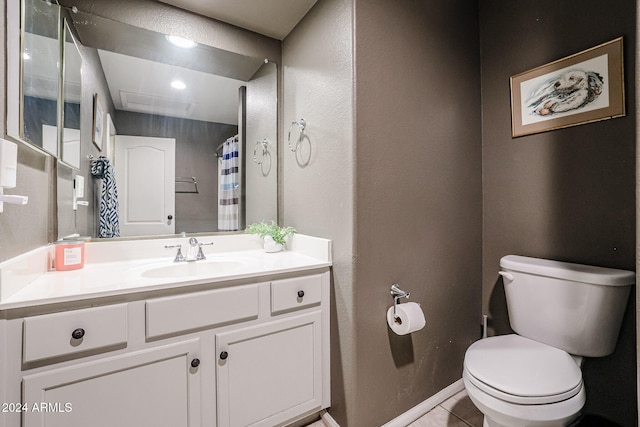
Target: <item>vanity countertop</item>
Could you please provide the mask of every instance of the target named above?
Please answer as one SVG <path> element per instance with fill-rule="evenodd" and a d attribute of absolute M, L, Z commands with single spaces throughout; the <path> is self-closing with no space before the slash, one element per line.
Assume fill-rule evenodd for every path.
<path fill-rule="evenodd" d="M 202 261 L 173 263 L 175 249 L 164 249 L 164 245 L 182 243 L 184 252 L 186 238 L 154 239 L 139 241 L 122 241 L 87 243 L 85 247 L 85 265 L 82 269 L 67 271 L 49 271 L 52 250 L 48 247 L 42 248 L 20 258 L 0 263 L 0 310 L 5 310 L 143 292 L 284 274 L 329 267 L 331 263 L 331 244 L 329 240 L 296 234 L 291 241 L 289 250 L 276 253 L 265 253 L 255 236 L 240 235 L 198 236 L 201 242 L 214 242 L 213 246 L 203 246 L 207 259 Z"/>

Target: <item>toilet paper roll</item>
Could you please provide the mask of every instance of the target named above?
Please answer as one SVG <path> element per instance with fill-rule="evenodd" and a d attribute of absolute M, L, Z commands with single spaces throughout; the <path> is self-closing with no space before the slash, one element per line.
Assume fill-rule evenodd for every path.
<path fill-rule="evenodd" d="M 394 308 L 392 305 L 387 312 L 387 322 L 392 331 L 399 335 L 403 335 L 420 330 L 425 326 L 426 322 L 423 311 L 418 303 L 412 302 L 407 302 L 409 303 L 398 304 L 396 308 L 396 313 L 399 318 L 394 318 Z"/>

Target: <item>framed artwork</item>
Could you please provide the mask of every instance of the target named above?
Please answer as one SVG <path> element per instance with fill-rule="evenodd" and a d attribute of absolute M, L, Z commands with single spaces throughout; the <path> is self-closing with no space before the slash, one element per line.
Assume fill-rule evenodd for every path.
<path fill-rule="evenodd" d="M 115 141 L 115 137 L 117 133 L 111 116 L 108 112 L 106 115 L 105 136 L 104 140 L 106 144 L 106 155 L 113 163 L 115 148 L 114 150 Z"/>
<path fill-rule="evenodd" d="M 512 136 L 516 137 L 623 116 L 625 115 L 623 63 L 623 39 L 622 37 L 511 77 L 510 81 L 512 114 Z"/>
<path fill-rule="evenodd" d="M 97 92 L 94 96 L 94 107 L 93 130 L 93 141 L 97 148 L 102 151 L 103 142 L 104 134 L 104 112 L 103 108 L 100 103 L 98 97 Z"/>

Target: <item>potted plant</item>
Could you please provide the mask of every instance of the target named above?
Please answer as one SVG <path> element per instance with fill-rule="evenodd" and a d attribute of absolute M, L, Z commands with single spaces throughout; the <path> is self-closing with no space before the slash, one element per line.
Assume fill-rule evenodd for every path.
<path fill-rule="evenodd" d="M 297 231 L 292 227 L 281 227 L 273 220 L 270 224 L 263 222 L 251 224 L 246 228 L 245 232 L 251 234 L 256 234 L 264 240 L 264 250 L 267 252 L 280 252 L 286 245 L 286 238 L 290 235 L 294 234 Z"/>

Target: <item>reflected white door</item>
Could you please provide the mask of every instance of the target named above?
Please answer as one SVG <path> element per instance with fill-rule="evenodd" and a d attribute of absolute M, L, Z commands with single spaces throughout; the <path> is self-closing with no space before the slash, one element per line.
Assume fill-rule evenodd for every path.
<path fill-rule="evenodd" d="M 174 234 L 175 226 L 175 139 L 169 138 L 141 137 L 135 136 L 117 135 L 115 142 L 115 172 L 118 191 L 120 218 L 120 236 Z"/>

